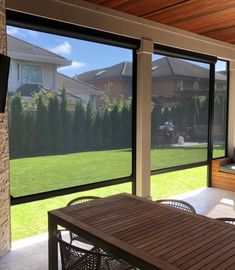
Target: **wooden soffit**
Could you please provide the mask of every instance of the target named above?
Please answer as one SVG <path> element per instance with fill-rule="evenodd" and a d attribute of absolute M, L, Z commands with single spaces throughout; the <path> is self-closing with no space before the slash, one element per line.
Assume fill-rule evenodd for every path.
<path fill-rule="evenodd" d="M 235 0 L 85 0 L 88 2 L 99 5 L 133 15 L 168 25 L 195 33 L 229 43 L 235 44 Z"/>

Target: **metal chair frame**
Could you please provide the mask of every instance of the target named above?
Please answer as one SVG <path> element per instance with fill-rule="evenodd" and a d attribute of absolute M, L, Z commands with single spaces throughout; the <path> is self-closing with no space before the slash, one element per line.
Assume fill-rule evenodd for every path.
<path fill-rule="evenodd" d="M 67 205 L 68 206 L 74 205 L 87 202 L 95 199 L 100 199 L 100 197 L 94 196 L 84 196 L 82 197 L 78 197 L 70 201 Z"/>
<path fill-rule="evenodd" d="M 196 211 L 193 207 L 193 206 L 186 202 L 181 200 L 170 199 L 167 199 L 163 200 L 158 200 L 155 202 L 162 204 L 179 209 L 183 211 L 194 213 L 196 213 Z"/>
<path fill-rule="evenodd" d="M 93 200 L 98 199 L 100 199 L 100 197 L 92 196 L 84 196 L 82 197 L 78 197 L 70 201 L 67 205 L 67 207 L 83 203 Z M 90 242 L 76 234 L 72 232 L 70 232 L 70 236 L 71 242 L 70 242 L 72 245 L 72 241 L 76 240 L 82 242 L 86 244 L 88 244 L 93 245 Z"/>
<path fill-rule="evenodd" d="M 62 236 L 62 232 L 70 232 L 67 230 L 57 230 L 53 232 L 53 236 L 59 244 L 60 248 L 61 258 L 62 270 L 132 270 L 137 269 L 126 262 L 119 259 L 116 259 L 113 255 L 105 253 L 101 248 L 93 248 L 89 250 L 75 246 L 63 240 Z"/>

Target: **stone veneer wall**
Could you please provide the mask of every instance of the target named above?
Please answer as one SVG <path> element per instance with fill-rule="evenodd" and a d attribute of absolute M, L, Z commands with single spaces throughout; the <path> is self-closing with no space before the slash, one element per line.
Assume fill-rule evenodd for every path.
<path fill-rule="evenodd" d="M 6 252 L 10 250 L 10 244 L 11 240 L 10 233 L 10 206 L 9 183 L 9 159 L 8 136 L 8 124 L 7 113 L 0 113 L 0 256 L 3 256 Z M 6 53 L 6 34 L 5 5 L 5 0 L 0 0 L 0 53 Z"/>

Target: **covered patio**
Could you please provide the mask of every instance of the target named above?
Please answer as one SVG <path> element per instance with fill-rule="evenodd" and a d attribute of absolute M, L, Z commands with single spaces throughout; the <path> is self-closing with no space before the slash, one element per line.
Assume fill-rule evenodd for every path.
<path fill-rule="evenodd" d="M 0 270 L 16 270 L 20 269 L 31 270 L 36 270 L 47 269 L 48 265 L 48 237 L 47 233 L 25 239 L 16 241 L 12 245 L 12 250 L 6 255 L 1 259 L 0 265 Z M 195 209 L 198 214 L 204 215 L 212 218 L 225 217 L 234 217 L 234 206 L 235 202 L 234 197 L 234 192 L 224 190 L 216 188 L 205 188 L 190 192 L 177 196 L 173 197 L 173 199 L 178 199 L 183 200 L 191 204 Z"/>
<path fill-rule="evenodd" d="M 228 157 L 232 159 L 235 145 L 235 92 L 235 54 L 234 3 L 230 1 L 178 1 L 145 1 L 55 0 L 29 1 L 6 0 L 0 3 L 1 28 L 0 53 L 7 54 L 6 33 L 6 25 L 18 29 L 46 34 L 91 42 L 128 51 L 130 56 L 121 64 L 94 69 L 94 77 L 89 74 L 90 70 L 66 79 L 71 84 L 76 80 L 87 87 L 91 94 L 90 101 L 94 109 L 92 129 L 85 129 L 96 136 L 95 121 L 100 117 L 104 120 L 107 114 L 111 114 L 110 126 L 115 119 L 115 104 L 119 104 L 117 115 L 122 115 L 119 128 L 113 126 L 110 145 L 105 140 L 101 144 L 98 139 L 73 149 L 75 144 L 68 144 L 57 149 L 43 150 L 44 145 L 36 141 L 37 154 L 25 144 L 28 152 L 20 149 L 20 153 L 16 151 L 17 139 L 12 141 L 12 126 L 13 120 L 11 102 L 6 108 L 5 113 L 0 113 L 0 269 L 48 269 L 47 235 L 37 236 L 12 243 L 11 236 L 11 206 L 99 188 L 129 183 L 132 194 L 147 199 L 152 199 L 151 176 L 205 166 L 207 167 L 206 187 L 173 196 L 171 198 L 185 201 L 194 207 L 198 214 L 212 218 L 227 217 L 235 218 L 235 183 L 232 176 L 221 177 L 221 173 L 212 173 L 218 161 Z M 80 183 L 77 179 L 53 185 L 41 185 L 38 189 L 33 183 L 31 188 L 26 180 L 20 191 L 20 181 L 17 187 L 12 184 L 13 167 L 9 160 L 41 156 L 49 156 L 45 163 L 53 164 L 54 156 L 84 152 L 83 160 L 90 153 L 96 152 L 90 165 L 91 176 L 98 176 Z M 32 43 L 28 43 L 27 48 L 40 54 L 46 53 L 49 59 L 53 51 L 48 44 L 48 53 L 35 46 L 36 36 L 32 34 Z M 19 81 L 27 82 L 25 65 L 23 57 L 17 64 Z M 104 109 L 102 96 L 105 92 L 113 103 Z M 75 62 L 64 58 L 51 60 L 66 64 Z M 70 170 L 69 163 L 60 162 L 58 167 Z M 107 154 L 97 166 L 97 162 L 103 150 Z M 124 136 L 125 117 L 130 120 Z M 84 119 L 87 119 L 88 104 L 86 100 Z M 107 48 L 107 59 L 115 56 Z M 49 125 L 51 134 L 56 138 L 56 131 Z M 120 65 L 122 68 L 120 74 L 113 76 Z M 119 159 L 114 159 L 109 153 L 118 155 Z M 12 57 L 17 54 L 13 45 Z M 107 159 L 113 168 L 107 173 L 109 166 Z M 70 103 L 70 109 L 75 110 L 74 104 Z M 119 143 L 115 142 L 120 136 L 123 136 Z M 41 81 L 47 76 L 42 72 Z M 40 70 L 33 67 L 34 74 Z M 120 105 L 123 99 L 127 105 Z M 59 74 L 61 80 L 66 78 Z M 75 111 L 70 112 L 73 118 Z M 71 100 L 75 96 L 70 93 Z M 170 122 L 173 128 L 167 126 Z M 114 136 L 118 129 L 118 136 Z M 42 179 L 48 176 L 41 175 Z"/>

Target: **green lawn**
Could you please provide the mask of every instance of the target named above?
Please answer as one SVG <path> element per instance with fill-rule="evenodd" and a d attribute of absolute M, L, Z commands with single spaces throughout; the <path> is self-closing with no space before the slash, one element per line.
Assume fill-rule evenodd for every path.
<path fill-rule="evenodd" d="M 70 200 L 78 196 L 91 195 L 104 197 L 122 192 L 131 192 L 131 183 L 118 185 L 92 190 L 88 192 L 82 192 L 70 195 L 63 196 L 45 200 L 13 206 L 11 209 L 12 221 L 12 241 L 39 234 L 47 231 L 47 211 L 65 206 Z M 151 187 L 152 197 L 154 200 L 168 197 L 206 186 L 206 166 L 197 168 L 163 174 L 152 176 Z"/>
<path fill-rule="evenodd" d="M 118 150 L 114 151 L 90 152 L 57 156 L 52 156 L 33 158 L 26 158 L 11 161 L 11 193 L 16 196 L 39 192 L 57 188 L 62 188 L 74 185 L 124 176 L 130 174 L 130 170 L 131 156 L 128 150 L 124 151 Z M 103 197 L 122 192 L 131 192 L 131 183 L 118 185 L 92 190 L 88 192 L 82 192 L 75 194 L 57 197 L 41 201 L 14 206 L 11 208 L 13 241 L 19 239 L 42 233 L 47 231 L 47 211 L 65 206 L 70 200 L 78 196 L 93 195 Z M 165 198 L 206 186 L 206 166 L 202 167 L 152 176 L 151 181 L 151 193 L 153 199 Z M 152 155 L 160 156 L 159 162 L 157 166 L 161 167 L 169 165 L 166 155 L 172 152 L 167 149 L 165 150 L 156 150 L 152 151 Z M 189 162 L 188 155 L 183 156 L 183 151 L 188 151 L 184 149 L 174 149 L 175 160 Z M 200 153 L 196 148 L 196 153 Z M 206 151 L 203 149 L 198 150 Z"/>
<path fill-rule="evenodd" d="M 113 150 L 111 151 L 101 151 L 77 153 L 73 154 L 60 155 L 26 158 L 11 160 L 10 164 L 11 194 L 15 197 L 57 189 L 59 189 L 89 183 L 122 177 L 131 175 L 131 152 L 127 150 Z"/>
<path fill-rule="evenodd" d="M 131 175 L 131 151 L 127 150 L 111 150 L 107 151 L 103 151 L 87 152 L 71 154 L 17 159 L 10 161 L 11 195 L 15 197 L 69 187 L 89 183 L 128 176 Z M 164 168 L 174 166 L 206 160 L 206 148 L 194 148 L 182 148 L 156 149 L 151 151 L 152 161 L 152 169 Z"/>
<path fill-rule="evenodd" d="M 197 162 L 204 161 L 207 159 L 207 149 L 205 145 L 201 146 L 187 147 L 176 148 L 176 147 L 167 148 L 163 148 L 155 149 L 151 151 L 151 166 L 152 170 L 182 165 L 183 164 L 188 164 Z"/>

